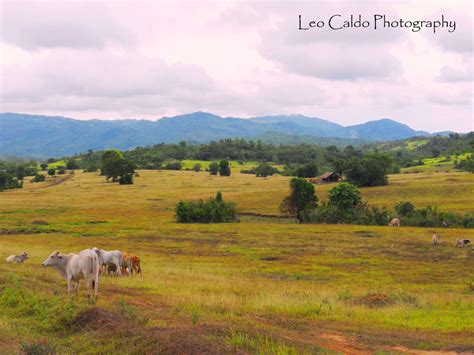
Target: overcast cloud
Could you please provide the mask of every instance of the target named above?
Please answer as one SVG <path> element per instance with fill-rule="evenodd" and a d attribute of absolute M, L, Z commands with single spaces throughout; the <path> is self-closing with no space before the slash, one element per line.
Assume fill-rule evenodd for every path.
<path fill-rule="evenodd" d="M 387 117 L 407 124 L 416 129 L 432 131 L 450 130 L 463 131 L 473 130 L 473 26 L 471 1 L 440 1 L 435 3 L 416 1 L 390 2 L 375 1 L 362 3 L 257 1 L 181 2 L 99 2 L 57 1 L 49 2 L 1 1 L 1 64 L 1 111 L 59 115 L 82 119 L 145 118 L 150 119 L 202 110 L 225 116 L 249 117 L 258 115 L 289 114 L 297 113 L 324 118 L 346 125 Z M 395 20 L 438 20 L 443 13 L 448 20 L 456 20 L 456 31 L 449 34 L 446 30 L 413 32 L 408 29 L 351 29 L 335 31 L 326 28 L 298 32 L 298 14 L 304 21 L 328 19 L 332 14 L 342 14 L 341 21 L 352 14 L 372 21 L 377 12 Z"/>

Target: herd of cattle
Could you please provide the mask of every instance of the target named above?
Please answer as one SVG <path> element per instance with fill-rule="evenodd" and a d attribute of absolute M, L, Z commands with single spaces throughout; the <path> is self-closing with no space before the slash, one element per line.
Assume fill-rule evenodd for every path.
<path fill-rule="evenodd" d="M 82 250 L 78 253 L 62 254 L 58 252 L 53 252 L 41 265 L 45 267 L 52 267 L 58 270 L 63 277 L 67 280 L 68 290 L 68 294 L 71 295 L 73 291 L 78 291 L 80 280 L 84 279 L 87 290 L 90 298 L 92 289 L 97 297 L 98 293 L 98 279 L 100 274 L 132 275 L 134 272 L 141 275 L 140 257 L 126 253 L 122 253 L 120 250 L 108 251 L 100 249 L 95 248 Z M 11 255 L 6 259 L 7 263 L 22 263 L 29 258 L 28 253 L 24 252 L 19 255 Z"/>
<path fill-rule="evenodd" d="M 58 252 L 54 252 L 41 264 L 45 267 L 52 267 L 58 270 L 67 281 L 69 296 L 73 291 L 78 292 L 80 280 L 84 278 L 89 297 L 91 296 L 91 290 L 93 289 L 96 296 L 98 295 L 98 282 L 99 274 L 131 275 L 135 272 L 137 274 L 141 274 L 140 257 L 127 253 L 123 253 L 119 250 L 109 251 L 95 248 L 82 250 L 78 253 L 62 254 Z M 6 260 L 7 263 L 22 263 L 29 258 L 28 253 L 24 252 L 19 255 L 10 255 Z M 470 240 L 466 239 L 456 239 L 456 247 L 464 247 L 470 245 Z M 432 236 L 432 244 L 438 245 L 441 237 L 436 234 Z M 397 221 L 392 221 L 389 225 L 396 226 L 400 224 L 398 218 Z M 474 246 L 470 248 L 474 250 Z"/>

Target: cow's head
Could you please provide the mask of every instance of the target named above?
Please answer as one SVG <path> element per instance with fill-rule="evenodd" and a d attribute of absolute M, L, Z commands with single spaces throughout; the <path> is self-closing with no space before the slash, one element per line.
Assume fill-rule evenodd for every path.
<path fill-rule="evenodd" d="M 57 252 L 54 252 L 41 264 L 45 267 L 57 265 L 64 259 L 64 255 L 56 251 Z"/>
<path fill-rule="evenodd" d="M 23 252 L 22 256 L 24 259 L 28 259 L 29 257 L 28 253 L 27 252 Z"/>

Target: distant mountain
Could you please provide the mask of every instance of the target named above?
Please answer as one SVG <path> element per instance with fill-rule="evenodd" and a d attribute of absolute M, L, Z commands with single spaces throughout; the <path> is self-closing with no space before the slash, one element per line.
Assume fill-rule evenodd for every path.
<path fill-rule="evenodd" d="M 236 137 L 258 139 L 258 137 L 266 138 L 274 143 L 282 143 L 292 140 L 298 141 L 297 136 L 306 136 L 305 140 L 309 142 L 311 137 L 326 138 L 349 140 L 356 139 L 352 142 L 394 140 L 430 134 L 423 131 L 416 131 L 405 125 L 389 119 L 384 119 L 347 127 L 318 118 L 313 118 L 300 115 L 285 115 L 257 117 L 247 119 L 235 118 L 225 118 L 205 112 L 197 112 L 189 114 L 162 118 L 155 121 L 130 119 L 124 120 L 77 120 L 69 118 L 11 113 L 0 113 L 0 155 L 19 156 L 58 157 L 86 151 L 90 149 L 95 150 L 113 148 L 124 150 L 146 145 L 184 141 L 198 143 L 225 138 L 232 138 Z M 319 144 L 333 144 L 326 139 L 319 139 Z"/>

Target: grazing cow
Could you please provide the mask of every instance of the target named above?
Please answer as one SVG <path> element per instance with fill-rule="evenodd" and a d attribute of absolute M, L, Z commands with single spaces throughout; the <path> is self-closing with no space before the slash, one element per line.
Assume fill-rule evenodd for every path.
<path fill-rule="evenodd" d="M 442 221 L 441 226 L 442 227 L 446 228 L 447 226 L 448 228 L 448 224 L 444 221 Z"/>
<path fill-rule="evenodd" d="M 115 264 L 110 264 L 108 265 L 107 266 L 107 274 L 111 275 L 109 274 L 115 275 L 117 272 L 118 269 L 120 271 L 121 268 L 117 268 Z"/>
<path fill-rule="evenodd" d="M 91 288 L 94 288 L 95 295 L 98 295 L 99 258 L 96 252 L 90 249 L 81 250 L 78 254 L 73 253 L 67 254 L 61 254 L 58 252 L 54 252 L 41 264 L 45 267 L 51 266 L 58 270 L 63 277 L 67 279 L 68 289 L 68 295 L 71 295 L 73 288 L 73 282 L 77 283 L 74 288 L 77 293 L 79 286 L 79 281 L 84 278 L 89 298 L 91 295 Z"/>
<path fill-rule="evenodd" d="M 26 252 L 21 253 L 23 254 L 17 255 L 10 255 L 6 260 L 7 263 L 22 263 L 26 260 L 29 259 L 28 253 Z"/>
<path fill-rule="evenodd" d="M 432 241 L 433 245 L 438 245 L 439 243 L 439 241 L 440 239 L 442 237 L 436 234 L 432 236 Z"/>
<path fill-rule="evenodd" d="M 470 245 L 470 240 L 466 239 L 457 239 L 456 242 L 456 246 L 459 247 L 463 247 L 468 245 L 469 243 Z"/>
<path fill-rule="evenodd" d="M 388 225 L 389 226 L 395 226 L 399 227 L 400 225 L 400 219 L 398 218 L 393 218 Z"/>
<path fill-rule="evenodd" d="M 138 274 L 142 273 L 141 272 L 140 259 L 138 256 L 132 255 L 128 253 L 123 253 L 122 262 L 122 272 L 124 272 L 130 275 L 132 275 L 134 271 Z"/>
<path fill-rule="evenodd" d="M 103 249 L 92 248 L 97 254 L 99 258 L 99 264 L 101 268 L 102 272 L 107 272 L 107 267 L 110 265 L 115 265 L 117 272 L 118 275 L 121 275 L 120 266 L 121 268 L 122 258 L 122 254 L 119 250 L 109 251 L 101 250 Z"/>

